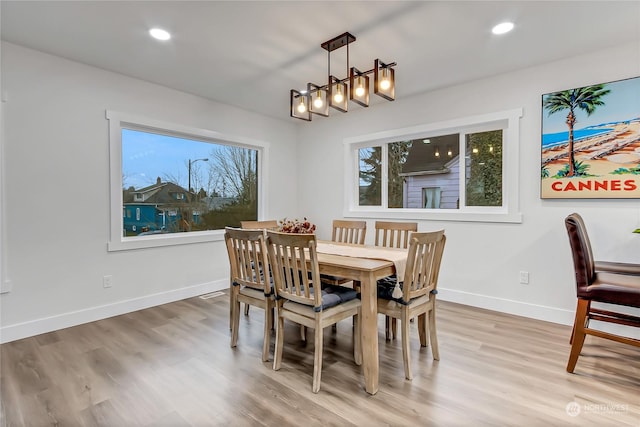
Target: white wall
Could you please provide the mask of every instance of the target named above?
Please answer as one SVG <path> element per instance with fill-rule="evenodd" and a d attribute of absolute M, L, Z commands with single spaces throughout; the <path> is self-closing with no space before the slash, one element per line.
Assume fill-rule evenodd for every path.
<path fill-rule="evenodd" d="M 318 224 L 320 237 L 328 238 L 332 219 L 343 216 L 343 140 L 376 132 L 519 108 L 523 108 L 524 114 L 521 120 L 519 175 L 520 209 L 523 215 L 522 224 L 419 221 L 419 230 L 446 229 L 447 241 L 440 278 L 440 298 L 566 324 L 572 324 L 575 302 L 575 287 L 569 247 L 563 221 L 566 215 L 574 211 L 581 213 L 586 220 L 596 258 L 640 263 L 640 235 L 630 233 L 640 225 L 640 200 L 542 200 L 539 196 L 541 120 L 541 95 L 545 93 L 636 76 L 640 76 L 640 41 L 628 45 L 448 88 L 392 102 L 376 99 L 367 110 L 351 104 L 352 111 L 344 114 L 332 111 L 330 118 L 315 117 L 313 122 L 301 125 L 299 155 L 301 159 L 315 159 L 306 163 L 303 177 L 299 184 L 300 197 L 299 211 Z M 530 272 L 530 285 L 519 284 L 520 270 Z M 402 89 L 402 63 L 397 67 L 397 86 Z M 366 240 L 372 244 L 374 236 L 370 231 Z M 373 221 L 369 219 L 368 228 L 373 229 Z"/>
<path fill-rule="evenodd" d="M 375 100 L 367 110 L 354 105 L 348 114 L 333 112 L 330 118 L 314 117 L 313 123 L 275 120 L 166 88 L 2 42 L 2 92 L 8 98 L 3 107 L 4 208 L 1 218 L 6 223 L 3 270 L 13 290 L 0 296 L 0 343 L 228 286 L 228 263 L 222 242 L 107 253 L 109 203 L 108 136 L 104 112 L 108 109 L 269 142 L 271 146 L 269 171 L 268 218 L 306 216 L 318 225 L 319 238 L 329 238 L 331 219 L 343 217 L 343 139 L 369 133 L 522 107 L 519 172 L 520 206 L 524 218 L 521 224 L 420 221 L 419 230 L 446 228 L 448 239 L 440 279 L 440 298 L 568 324 L 572 322 L 575 299 L 573 276 L 563 217 L 578 210 L 586 219 L 597 258 L 640 263 L 640 237 L 629 232 L 640 225 L 640 201 L 636 200 L 540 200 L 539 195 L 541 95 L 548 92 L 640 75 L 640 47 L 637 43 L 395 101 Z M 518 284 L 520 270 L 530 271 L 530 285 Z M 101 277 L 113 274 L 113 288 L 103 289 Z M 399 88 L 403 85 L 401 63 L 397 75 Z M 297 161 L 305 166 L 291 169 Z"/>
<path fill-rule="evenodd" d="M 296 174 L 296 127 L 289 121 L 272 119 L 159 86 L 2 42 L 2 92 L 8 98 L 4 106 L 4 210 L 1 217 L 5 224 L 4 270 L 13 290 L 0 296 L 0 342 L 7 341 L 206 292 L 228 286 L 228 261 L 223 242 L 208 243 L 107 253 L 109 230 L 109 157 L 107 109 L 163 121 L 264 141 L 270 143 L 267 212 L 270 219 L 297 215 L 296 181 L 289 178 Z M 105 290 L 101 284 L 103 275 L 113 275 L 113 287 Z"/>

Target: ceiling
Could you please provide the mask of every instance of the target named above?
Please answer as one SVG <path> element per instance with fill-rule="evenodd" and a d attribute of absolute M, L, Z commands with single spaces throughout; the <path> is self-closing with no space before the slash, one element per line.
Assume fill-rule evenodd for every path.
<path fill-rule="evenodd" d="M 274 117 L 289 121 L 289 89 L 303 89 L 308 82 L 323 84 L 327 82 L 327 52 L 320 47 L 321 43 L 348 31 L 358 38 L 349 48 L 351 66 L 364 70 L 372 69 L 376 57 L 385 62 L 396 62 L 396 100 L 423 92 L 631 42 L 640 42 L 640 1 L 294 1 L 4 1 L 0 2 L 2 40 L 17 44 Z M 331 54 L 332 73 L 346 78 L 346 49 L 338 49 Z M 148 30 L 156 25 L 173 33 L 170 42 L 160 42 L 149 37 Z M 490 27 L 506 19 L 516 24 L 512 32 L 502 36 L 492 35 Z M 373 96 L 371 106 L 389 101 Z"/>

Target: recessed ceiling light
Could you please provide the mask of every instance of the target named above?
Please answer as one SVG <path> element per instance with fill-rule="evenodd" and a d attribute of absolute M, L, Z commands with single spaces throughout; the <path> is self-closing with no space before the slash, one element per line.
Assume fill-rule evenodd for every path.
<path fill-rule="evenodd" d="M 170 33 L 165 30 L 158 28 L 153 28 L 149 30 L 150 35 L 156 39 L 159 40 L 165 41 L 170 39 L 171 37 Z"/>
<path fill-rule="evenodd" d="M 504 22 L 497 25 L 492 28 L 492 33 L 497 35 L 501 34 L 504 34 L 510 31 L 514 28 L 514 24 L 511 22 Z"/>

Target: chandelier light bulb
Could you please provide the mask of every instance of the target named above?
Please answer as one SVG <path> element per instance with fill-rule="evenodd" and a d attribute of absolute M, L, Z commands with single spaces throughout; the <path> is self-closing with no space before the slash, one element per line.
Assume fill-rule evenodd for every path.
<path fill-rule="evenodd" d="M 381 90 L 387 90 L 390 88 L 391 84 L 389 76 L 389 71 L 387 68 L 383 68 L 382 71 L 382 78 L 379 84 Z"/>
<path fill-rule="evenodd" d="M 341 85 L 338 85 L 336 86 L 337 90 L 333 98 L 336 103 L 342 103 L 342 102 L 344 98 L 341 89 Z"/>
<path fill-rule="evenodd" d="M 306 106 L 304 102 L 304 98 L 302 98 L 301 97 L 300 102 L 297 108 L 297 109 L 299 113 L 303 113 L 306 112 Z"/>
<path fill-rule="evenodd" d="M 365 90 L 362 81 L 362 77 L 359 76 L 358 79 L 358 84 L 355 90 L 355 92 L 356 96 L 361 97 L 365 94 Z"/>
<path fill-rule="evenodd" d="M 322 108 L 324 103 L 323 102 L 322 98 L 320 95 L 320 91 L 318 91 L 317 95 L 313 102 L 313 106 L 318 109 Z"/>

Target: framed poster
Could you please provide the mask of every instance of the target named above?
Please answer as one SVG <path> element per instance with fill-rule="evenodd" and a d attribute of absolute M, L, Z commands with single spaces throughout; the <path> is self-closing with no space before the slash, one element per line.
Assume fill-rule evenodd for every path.
<path fill-rule="evenodd" d="M 554 92 L 542 96 L 541 180 L 541 198 L 640 198 L 640 77 Z"/>

